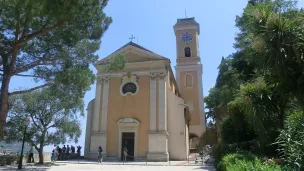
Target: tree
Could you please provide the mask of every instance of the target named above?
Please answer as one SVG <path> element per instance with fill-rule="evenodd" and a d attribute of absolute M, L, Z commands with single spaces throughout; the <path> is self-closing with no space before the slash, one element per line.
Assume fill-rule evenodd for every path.
<path fill-rule="evenodd" d="M 303 111 L 299 111 L 295 110 L 295 111 L 290 112 L 285 122 L 284 129 L 281 130 L 277 140 L 276 142 L 279 146 L 278 150 L 283 159 L 286 161 L 287 165 L 293 168 L 289 170 L 303 170 L 304 168 L 304 150 L 303 146 L 304 140 L 304 115 Z"/>
<path fill-rule="evenodd" d="M 93 54 L 99 49 L 100 43 L 100 39 L 109 26 L 112 20 L 104 14 L 103 10 L 109 0 L 42 0 L 38 1 L 34 0 L 0 0 L 0 77 L 1 83 L 0 106 L 0 136 L 3 135 L 3 128 L 5 124 L 9 108 L 8 103 L 9 96 L 28 92 L 52 85 L 63 87 L 67 86 L 71 89 L 79 89 L 78 95 L 83 94 L 83 89 L 87 89 L 86 84 L 81 84 L 77 77 L 86 78 L 91 81 L 93 77 L 92 72 L 88 72 L 88 66 L 97 59 L 97 55 Z M 10 81 L 12 77 L 21 77 L 34 78 L 38 86 L 13 92 L 9 92 Z"/>
<path fill-rule="evenodd" d="M 303 88 L 304 84 L 304 50 L 304 41 L 303 37 L 304 29 L 304 11 L 296 8 L 296 1 L 275 0 L 277 1 L 267 1 L 254 4 L 255 5 L 249 4 L 246 8 L 242 16 L 237 18 L 237 27 L 241 30 L 236 39 L 236 48 L 243 50 L 248 54 L 246 59 L 249 63 L 255 61 L 257 72 L 264 76 L 267 81 L 267 84 L 276 85 L 281 96 L 288 96 L 296 99 L 296 101 L 300 106 L 304 107 L 304 92 Z"/>
<path fill-rule="evenodd" d="M 77 95 L 71 95 L 67 93 L 60 92 L 60 95 L 51 89 L 40 89 L 24 94 L 13 96 L 10 100 L 11 109 L 6 128 L 7 135 L 5 140 L 9 142 L 16 141 L 21 141 L 23 132 L 23 121 L 26 114 L 31 118 L 31 122 L 27 130 L 26 141 L 33 145 L 39 154 L 39 163 L 43 163 L 43 148 L 48 145 L 55 144 L 65 143 L 68 138 L 77 142 L 81 134 L 80 122 L 78 112 L 80 116 L 84 116 L 84 107 L 83 100 Z"/>

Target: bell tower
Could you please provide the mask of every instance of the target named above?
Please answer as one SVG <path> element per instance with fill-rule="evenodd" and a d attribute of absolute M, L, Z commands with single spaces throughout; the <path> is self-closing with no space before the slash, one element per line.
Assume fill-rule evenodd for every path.
<path fill-rule="evenodd" d="M 177 56 L 176 61 L 177 65 L 175 66 L 176 74 L 176 80 L 180 91 L 185 103 L 189 107 L 191 118 L 189 129 L 189 135 L 193 137 L 200 137 L 206 130 L 205 116 L 204 109 L 203 91 L 202 82 L 202 67 L 199 49 L 199 42 L 198 37 L 200 33 L 200 28 L 199 24 L 195 20 L 195 18 L 184 18 L 182 19 L 177 19 L 177 22 L 174 26 L 174 30 L 176 37 L 176 46 Z"/>

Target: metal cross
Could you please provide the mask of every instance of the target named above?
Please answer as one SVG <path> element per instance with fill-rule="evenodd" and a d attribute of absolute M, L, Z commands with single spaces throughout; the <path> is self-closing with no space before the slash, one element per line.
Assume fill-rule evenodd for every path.
<path fill-rule="evenodd" d="M 132 43 L 133 39 L 135 39 L 135 38 L 132 34 L 131 36 L 129 39 L 130 39 Z"/>

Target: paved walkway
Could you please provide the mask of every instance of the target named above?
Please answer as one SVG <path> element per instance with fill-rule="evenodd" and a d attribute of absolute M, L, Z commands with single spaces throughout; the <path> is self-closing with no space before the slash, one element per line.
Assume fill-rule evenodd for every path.
<path fill-rule="evenodd" d="M 129 163 L 124 165 L 122 164 L 111 164 L 83 163 L 80 164 L 76 163 L 63 163 L 57 162 L 59 163 L 52 164 L 48 164 L 41 166 L 26 166 L 22 169 L 28 171 L 101 171 L 99 170 L 106 171 L 191 171 L 195 170 L 200 171 L 215 171 L 215 169 L 211 166 L 186 165 L 179 165 L 181 166 L 173 165 L 153 165 L 153 163 L 147 165 L 143 164 L 144 163 L 138 164 L 134 163 L 134 164 Z M 16 170 L 16 167 L 9 167 L 1 168 L 0 166 L 0 170 Z"/>

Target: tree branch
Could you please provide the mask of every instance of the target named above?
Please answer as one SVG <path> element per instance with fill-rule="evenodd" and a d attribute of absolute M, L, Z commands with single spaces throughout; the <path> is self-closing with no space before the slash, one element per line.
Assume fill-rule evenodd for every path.
<path fill-rule="evenodd" d="M 50 27 L 43 29 L 42 30 L 31 34 L 23 38 L 20 39 L 22 40 L 18 42 L 17 45 L 20 46 L 37 37 L 42 36 L 53 30 L 55 30 L 57 28 L 62 26 L 67 22 L 71 21 L 71 19 L 64 19 L 57 22 L 57 23 Z"/>
<path fill-rule="evenodd" d="M 30 112 L 30 116 L 34 124 L 37 128 L 41 129 L 41 128 L 36 122 L 32 113 L 33 112 Z"/>
<path fill-rule="evenodd" d="M 41 85 L 27 90 L 17 91 L 9 93 L 9 96 L 14 95 L 21 94 L 29 92 L 42 88 L 50 85 L 48 82 L 47 84 Z"/>
<path fill-rule="evenodd" d="M 47 78 L 35 75 L 31 75 L 21 74 L 14 74 L 14 76 L 27 77 L 32 77 L 36 78 L 47 79 Z M 0 75 L 1 75 L 1 74 L 0 73 Z"/>
<path fill-rule="evenodd" d="M 36 66 L 41 65 L 41 62 L 54 61 L 57 59 L 53 59 L 43 58 L 41 59 L 40 59 L 29 64 L 15 70 L 14 74 L 17 75 L 15 74 L 21 73 L 27 71 L 32 68 Z"/>

